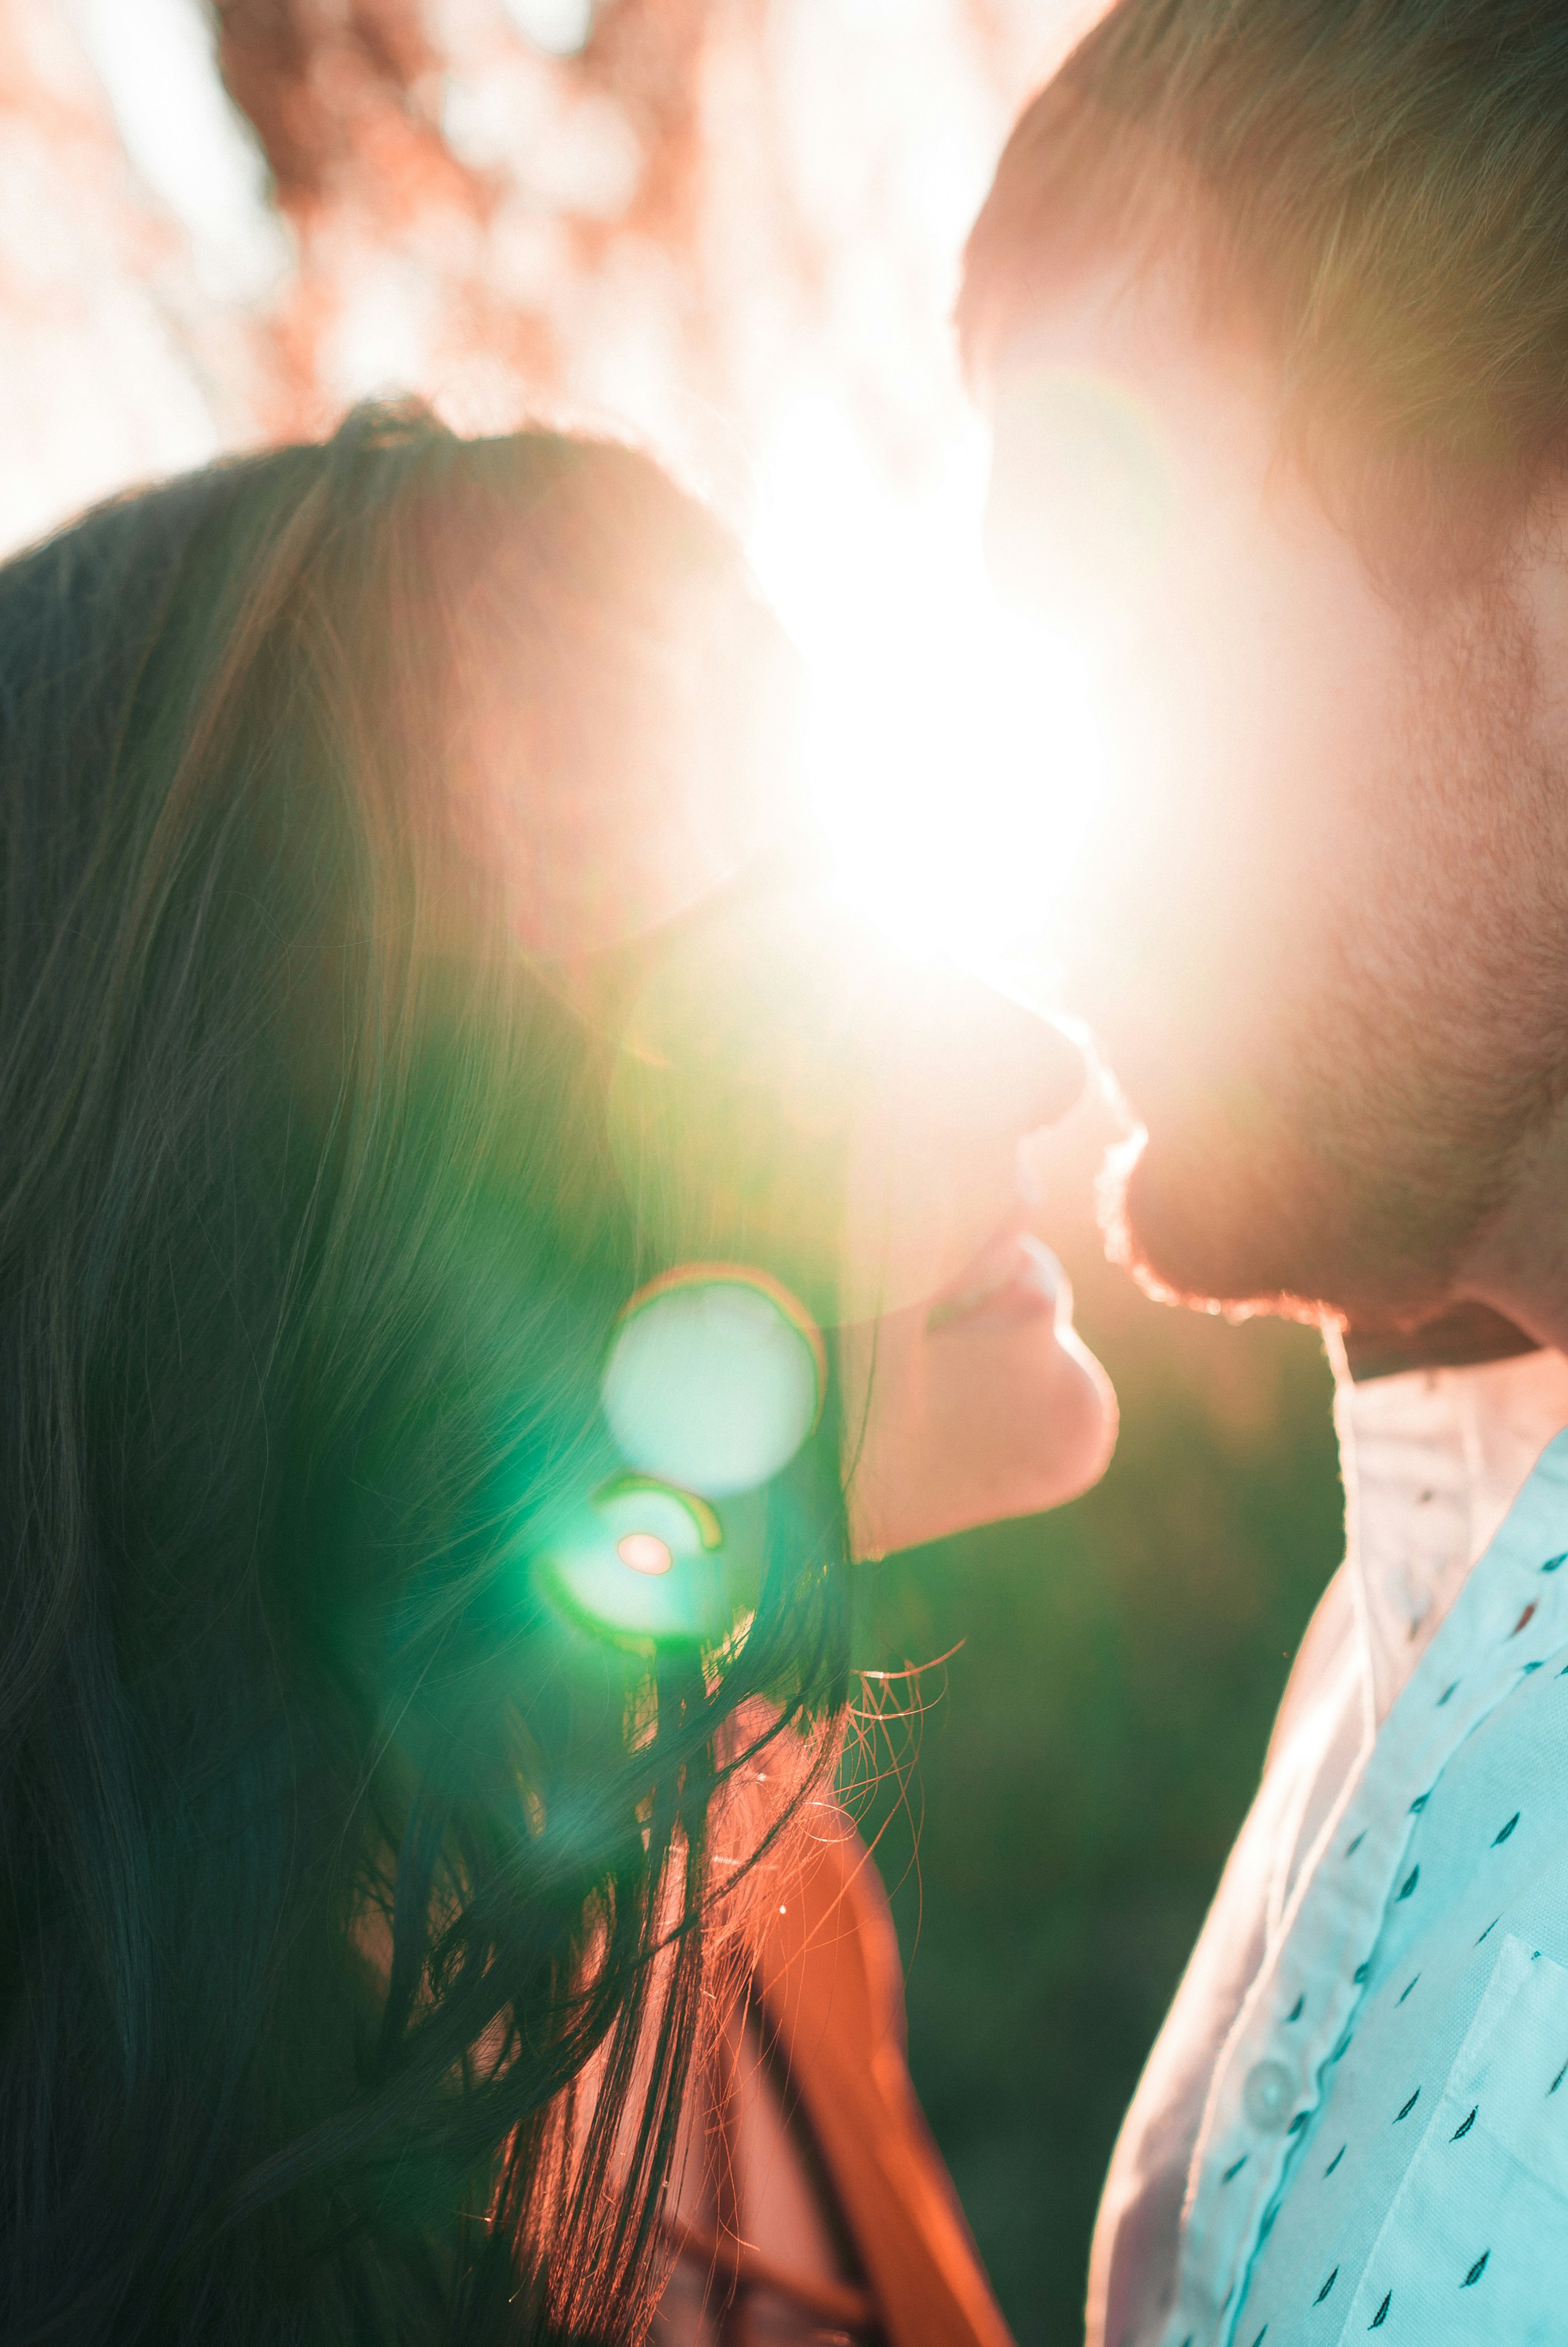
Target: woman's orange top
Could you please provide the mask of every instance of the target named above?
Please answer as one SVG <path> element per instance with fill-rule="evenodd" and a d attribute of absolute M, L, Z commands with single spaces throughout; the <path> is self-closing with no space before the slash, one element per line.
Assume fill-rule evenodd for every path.
<path fill-rule="evenodd" d="M 719 2188 L 706 2204 L 678 2197 L 668 2228 L 680 2258 L 655 2332 L 667 2347 L 761 2347 L 761 2342 L 878 2341 L 886 2347 L 1013 2347 L 948 2178 L 917 2102 L 907 2063 L 902 1973 L 892 1920 L 871 1856 L 840 1810 L 820 1809 L 817 1840 L 779 1888 L 762 1927 L 754 1978 L 755 2012 L 737 2021 L 711 2092 L 712 2129 L 722 2142 Z M 780 2229 L 764 2222 L 777 2199 L 794 2204 L 782 2232 L 794 2248 L 779 2254 Z"/>

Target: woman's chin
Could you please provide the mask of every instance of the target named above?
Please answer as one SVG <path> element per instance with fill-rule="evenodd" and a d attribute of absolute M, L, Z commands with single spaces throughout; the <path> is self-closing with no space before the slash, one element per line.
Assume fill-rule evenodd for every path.
<path fill-rule="evenodd" d="M 1058 1506 L 1092 1488 L 1103 1476 L 1113 1454 L 1119 1432 L 1119 1407 L 1114 1389 L 1103 1367 L 1070 1326 L 1057 1332 L 1057 1343 L 1065 1358 L 1056 1408 L 1076 1427 L 1077 1442 L 1064 1439 L 1055 1460 L 1061 1479 L 1053 1497 L 1041 1504 Z"/>
<path fill-rule="evenodd" d="M 885 1322 L 865 1439 L 851 1487 L 851 1516 L 857 1553 L 872 1558 L 1001 1521 L 1046 1512 L 1080 1495 L 1101 1479 L 1114 1449 L 1119 1420 L 1115 1395 L 1106 1373 L 1067 1321 L 1044 1317 L 1008 1329 L 895 1330 Z"/>

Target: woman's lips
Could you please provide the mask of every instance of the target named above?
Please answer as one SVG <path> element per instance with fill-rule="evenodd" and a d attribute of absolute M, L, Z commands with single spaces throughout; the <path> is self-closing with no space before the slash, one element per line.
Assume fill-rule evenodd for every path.
<path fill-rule="evenodd" d="M 930 1307 L 925 1326 L 931 1334 L 957 1327 L 971 1329 L 1010 1327 L 1044 1317 L 1055 1319 L 1071 1314 L 1071 1289 L 1061 1263 L 1045 1245 L 1028 1231 L 1012 1231 L 989 1244 Z"/>

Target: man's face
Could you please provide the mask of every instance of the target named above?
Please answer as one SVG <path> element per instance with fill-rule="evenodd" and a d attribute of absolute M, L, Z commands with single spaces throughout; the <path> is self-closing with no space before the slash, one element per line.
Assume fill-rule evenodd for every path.
<path fill-rule="evenodd" d="M 1124 1244 L 1147 1281 L 1193 1299 L 1321 1301 L 1366 1320 L 1419 1319 L 1446 1302 L 1469 1242 L 1507 1188 L 1518 1145 L 1557 1105 L 1568 1009 L 1568 802 L 1554 743 L 1568 731 L 1549 681 L 1568 672 L 1568 634 L 1552 559 L 1521 567 L 1512 593 L 1477 588 L 1414 604 L 1387 596 L 1278 446 L 1275 394 L 1263 357 L 1200 336 L 1156 287 L 1133 292 L 1110 271 L 1065 298 L 1005 354 L 995 377 L 996 455 L 989 522 L 993 567 L 1004 587 L 1086 629 L 1096 641 L 1122 777 L 1100 833 L 1078 995 L 1149 1138 L 1124 1184 Z"/>

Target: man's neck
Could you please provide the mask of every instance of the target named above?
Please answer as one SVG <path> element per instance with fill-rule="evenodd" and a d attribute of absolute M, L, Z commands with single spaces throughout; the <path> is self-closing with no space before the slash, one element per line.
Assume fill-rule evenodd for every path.
<path fill-rule="evenodd" d="M 1344 1371 L 1358 1384 L 1396 1376 L 1415 1368 L 1469 1368 L 1514 1358 L 1539 1349 L 1540 1340 L 1489 1305 L 1468 1299 L 1413 1327 L 1399 1323 L 1349 1321 L 1341 1333 Z"/>
<path fill-rule="evenodd" d="M 1542 1344 L 1568 1352 L 1568 1109 L 1567 1105 L 1520 1147 L 1511 1184 L 1501 1206 L 1483 1225 L 1454 1286 L 1456 1297 L 1477 1300 L 1501 1313 Z"/>

